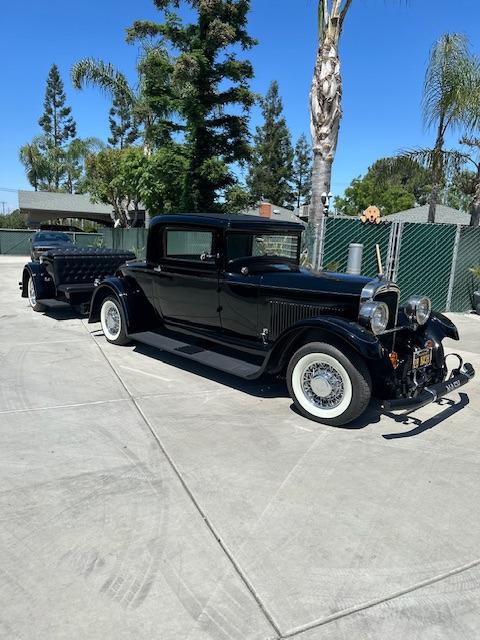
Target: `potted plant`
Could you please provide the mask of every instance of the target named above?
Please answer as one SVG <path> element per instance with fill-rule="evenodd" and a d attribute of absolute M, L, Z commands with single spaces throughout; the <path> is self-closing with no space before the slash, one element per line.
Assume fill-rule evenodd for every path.
<path fill-rule="evenodd" d="M 473 291 L 473 306 L 476 313 L 480 315 L 480 289 L 478 289 Z M 470 271 L 473 275 L 476 281 L 480 282 L 480 265 L 470 268 Z"/>

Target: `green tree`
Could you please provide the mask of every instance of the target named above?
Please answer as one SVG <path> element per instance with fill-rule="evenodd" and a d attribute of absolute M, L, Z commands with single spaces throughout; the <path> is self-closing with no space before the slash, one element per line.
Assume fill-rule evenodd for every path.
<path fill-rule="evenodd" d="M 108 139 L 108 143 L 114 147 L 124 148 L 133 145 L 138 138 L 139 134 L 138 126 L 134 119 L 132 105 L 122 95 L 115 95 L 112 101 L 112 105 L 109 112 L 109 123 L 111 135 Z"/>
<path fill-rule="evenodd" d="M 307 140 L 306 136 L 302 134 L 296 143 L 294 154 L 292 178 L 293 192 L 297 208 L 304 204 L 308 203 L 311 195 L 312 179 L 312 152 L 311 147 Z"/>
<path fill-rule="evenodd" d="M 418 204 L 425 204 L 431 189 L 431 173 L 419 164 L 409 158 L 394 158 L 379 159 L 370 167 L 364 177 L 354 179 L 351 184 L 345 191 L 345 197 L 335 199 L 335 207 L 338 212 L 348 215 L 358 216 L 370 205 L 378 206 L 381 210 L 383 215 L 387 215 L 411 208 Z"/>
<path fill-rule="evenodd" d="M 136 21 L 128 31 L 128 41 L 158 39 L 159 44 L 173 52 L 172 82 L 177 100 L 174 106 L 184 132 L 187 152 L 188 169 L 182 191 L 183 209 L 191 211 L 211 211 L 221 207 L 217 200 L 218 195 L 235 182 L 230 169 L 231 164 L 245 162 L 249 156 L 248 111 L 254 99 L 247 82 L 254 76 L 251 62 L 237 58 L 236 49 L 247 50 L 256 43 L 247 33 L 247 22 L 250 0 L 184 0 L 195 16 L 193 23 L 185 24 L 172 9 L 180 7 L 180 0 L 155 0 L 156 7 L 166 13 L 164 23 Z M 159 91 L 147 83 L 145 87 L 146 98 L 159 99 Z"/>
<path fill-rule="evenodd" d="M 65 105 L 66 97 L 62 80 L 57 66 L 53 63 L 48 75 L 44 103 L 44 114 L 39 118 L 39 123 L 43 130 L 43 152 L 49 156 L 49 161 L 53 168 L 53 185 L 58 191 L 63 174 L 63 153 L 65 145 L 76 136 L 76 125 L 71 114 L 71 108 Z"/>
<path fill-rule="evenodd" d="M 128 203 L 129 204 L 123 177 L 120 170 L 121 166 L 122 156 L 124 150 L 111 148 L 102 150 L 97 154 L 93 154 L 87 157 L 86 163 L 87 187 L 93 202 L 99 202 L 107 205 L 111 205 L 114 218 L 123 227 L 127 227 L 129 223 L 129 218 L 127 212 Z"/>
<path fill-rule="evenodd" d="M 425 125 L 436 130 L 435 148 L 410 152 L 409 156 L 422 162 L 432 170 L 433 183 L 429 204 L 428 222 L 435 222 L 436 207 L 442 190 L 445 186 L 449 172 L 458 165 L 458 158 L 455 153 L 445 152 L 444 147 L 445 137 L 449 129 L 455 128 L 470 131 L 480 124 L 480 104 L 478 87 L 480 83 L 480 74 L 478 61 L 471 56 L 467 39 L 462 34 L 444 34 L 433 48 L 426 74 L 424 87 L 423 108 Z"/>
<path fill-rule="evenodd" d="M 149 159 L 141 179 L 140 186 L 141 199 L 151 216 L 163 213 L 179 213 L 182 209 L 182 191 L 188 166 L 188 160 L 185 156 L 183 145 L 172 144 L 159 149 L 153 153 Z"/>
<path fill-rule="evenodd" d="M 182 189 L 188 164 L 181 146 L 173 143 L 146 156 L 141 147 L 115 148 L 107 148 L 87 158 L 87 187 L 94 201 L 111 205 L 115 218 L 122 227 L 128 227 L 135 223 L 141 204 L 153 214 L 180 212 Z"/>
<path fill-rule="evenodd" d="M 264 123 L 256 129 L 252 157 L 247 178 L 247 184 L 254 202 L 264 199 L 279 206 L 290 206 L 293 200 L 291 183 L 293 175 L 293 153 L 291 138 L 283 112 L 283 106 L 279 91 L 278 81 L 273 81 L 265 97 L 261 99 L 262 112 Z"/>
<path fill-rule="evenodd" d="M 90 58 L 83 59 L 73 65 L 71 72 L 72 82 L 75 88 L 81 89 L 89 85 L 98 87 L 115 102 L 120 102 L 125 113 L 129 111 L 132 115 L 132 124 L 138 125 L 141 133 L 144 154 L 149 155 L 155 146 L 170 142 L 170 131 L 177 129 L 169 120 L 172 109 L 173 98 L 171 88 L 172 67 L 167 53 L 162 46 L 151 46 L 144 43 L 141 52 L 137 66 L 139 76 L 138 89 L 133 88 L 128 82 L 125 75 L 110 64 L 103 61 Z M 147 94 L 153 85 L 159 95 L 151 96 Z M 112 134 L 112 139 L 116 142 L 117 138 Z"/>
<path fill-rule="evenodd" d="M 8 214 L 0 215 L 0 228 L 11 229 L 27 229 L 26 220 L 26 216 L 17 209 Z"/>
<path fill-rule="evenodd" d="M 63 160 L 64 178 L 62 186 L 69 193 L 83 193 L 86 188 L 85 164 L 88 156 L 93 153 L 103 148 L 104 144 L 98 139 L 93 137 L 84 139 L 76 138 L 70 142 L 63 152 Z"/>
<path fill-rule="evenodd" d="M 224 210 L 228 213 L 240 213 L 246 211 L 252 203 L 251 192 L 241 184 L 237 183 L 227 189 L 225 193 L 225 197 Z"/>

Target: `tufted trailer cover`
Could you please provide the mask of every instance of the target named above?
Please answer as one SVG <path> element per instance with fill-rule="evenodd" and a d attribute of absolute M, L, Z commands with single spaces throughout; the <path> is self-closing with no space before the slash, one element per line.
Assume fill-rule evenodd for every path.
<path fill-rule="evenodd" d="M 133 260 L 137 257 L 131 252 L 120 252 L 102 248 L 85 248 L 74 247 L 51 250 L 42 255 L 42 262 L 48 272 L 52 277 L 57 288 L 63 288 L 67 285 L 82 286 L 93 284 L 96 278 L 114 274 L 120 265 L 129 260 Z"/>

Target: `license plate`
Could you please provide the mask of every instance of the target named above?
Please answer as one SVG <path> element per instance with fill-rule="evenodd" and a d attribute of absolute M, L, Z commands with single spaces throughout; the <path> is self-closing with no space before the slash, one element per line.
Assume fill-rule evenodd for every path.
<path fill-rule="evenodd" d="M 414 351 L 413 358 L 413 369 L 418 369 L 430 365 L 432 361 L 432 350 L 428 348 L 425 349 Z"/>

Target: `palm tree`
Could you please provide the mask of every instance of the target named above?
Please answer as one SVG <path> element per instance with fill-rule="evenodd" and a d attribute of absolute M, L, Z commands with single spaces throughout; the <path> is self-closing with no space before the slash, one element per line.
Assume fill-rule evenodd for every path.
<path fill-rule="evenodd" d="M 419 150 L 417 158 L 432 169 L 433 183 L 429 204 L 428 222 L 435 222 L 436 207 L 439 199 L 441 189 L 445 181 L 445 176 L 451 166 L 456 164 L 460 157 L 453 152 L 444 152 L 445 135 L 449 129 L 459 128 L 470 131 L 480 123 L 480 101 L 479 94 L 480 74 L 478 62 L 470 55 L 468 41 L 465 36 L 458 34 L 444 34 L 433 48 L 425 77 L 423 103 L 424 122 L 428 129 L 436 127 L 436 141 L 433 150 Z"/>
<path fill-rule="evenodd" d="M 167 108 L 163 114 L 162 107 L 157 99 L 153 108 L 144 93 L 145 77 L 154 65 L 158 73 L 168 68 L 169 62 L 167 53 L 159 46 L 150 46 L 144 45 L 137 67 L 139 75 L 139 85 L 137 90 L 129 84 L 125 75 L 110 64 L 103 61 L 90 58 L 83 59 L 73 65 L 71 72 L 72 82 L 75 88 L 80 89 L 89 85 L 98 87 L 107 95 L 131 109 L 135 122 L 141 124 L 143 128 L 143 147 L 145 155 L 150 155 L 154 141 L 162 124 L 162 118 L 167 114 Z M 157 78 L 158 82 L 163 81 L 165 77 Z"/>
<path fill-rule="evenodd" d="M 340 123 L 342 116 L 342 80 L 340 72 L 339 44 L 345 18 L 350 8 L 352 0 L 318 0 L 318 11 L 319 42 L 310 96 L 311 124 L 314 158 L 312 179 L 311 220 L 317 219 L 323 215 L 322 194 L 330 192 L 332 167 L 337 145 Z"/>
<path fill-rule="evenodd" d="M 33 141 L 22 146 L 19 151 L 19 159 L 25 167 L 27 178 L 35 191 L 38 191 L 41 186 L 43 180 L 47 179 L 48 173 L 47 160 L 43 154 L 40 147 L 42 139 L 38 136 L 32 140 Z"/>

